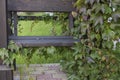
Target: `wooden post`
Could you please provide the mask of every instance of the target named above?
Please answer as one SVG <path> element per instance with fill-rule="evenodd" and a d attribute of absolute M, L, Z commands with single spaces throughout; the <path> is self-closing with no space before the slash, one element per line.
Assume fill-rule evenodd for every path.
<path fill-rule="evenodd" d="M 7 47 L 7 18 L 6 11 L 7 13 L 6 8 L 6 0 L 0 0 L 0 48 L 3 47 L 1 48 L 5 47 L 3 48 Z"/>
<path fill-rule="evenodd" d="M 3 63 L 3 60 L 0 58 L 0 65 L 4 64 Z"/>
<path fill-rule="evenodd" d="M 18 30 L 17 29 L 18 19 L 17 12 L 15 12 L 13 13 L 14 25 L 14 36 L 17 36 L 18 33 L 17 32 Z"/>
<path fill-rule="evenodd" d="M 74 28 L 74 19 L 72 15 L 72 13 L 70 13 L 69 16 L 69 28 L 70 30 Z"/>
<path fill-rule="evenodd" d="M 8 0 L 8 11 L 18 11 L 22 12 L 23 11 L 31 11 L 35 12 L 37 11 L 40 12 L 38 11 L 47 12 L 53 12 L 57 11 L 62 12 L 70 12 L 74 10 L 72 3 L 73 3 L 73 0 Z"/>
<path fill-rule="evenodd" d="M 13 80 L 13 70 L 9 68 L 5 67 L 7 66 L 0 65 L 0 80 Z"/>

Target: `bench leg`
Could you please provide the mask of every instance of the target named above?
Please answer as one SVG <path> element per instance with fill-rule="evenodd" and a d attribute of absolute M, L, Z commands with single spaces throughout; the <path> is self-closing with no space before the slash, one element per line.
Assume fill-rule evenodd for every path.
<path fill-rule="evenodd" d="M 16 70 L 16 59 L 14 59 L 13 61 L 13 65 L 15 72 Z"/>
<path fill-rule="evenodd" d="M 13 59 L 13 64 L 9 64 L 9 67 L 13 66 L 15 72 L 16 70 L 16 59 Z"/>

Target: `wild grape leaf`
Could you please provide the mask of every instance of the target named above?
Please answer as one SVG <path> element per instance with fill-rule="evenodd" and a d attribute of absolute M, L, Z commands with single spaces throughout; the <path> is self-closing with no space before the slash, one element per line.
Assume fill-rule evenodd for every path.
<path fill-rule="evenodd" d="M 9 57 L 8 53 L 8 49 L 7 51 L 4 47 L 4 49 L 0 49 L 0 58 L 3 59 L 7 57 L 8 58 Z"/>
<path fill-rule="evenodd" d="M 103 23 L 103 17 L 101 16 L 95 19 L 95 23 L 94 26 L 98 25 L 98 24 L 102 25 Z"/>
<path fill-rule="evenodd" d="M 97 3 L 101 2 L 99 1 L 101 0 L 96 0 Z"/>
<path fill-rule="evenodd" d="M 87 12 L 86 7 L 82 7 L 80 10 L 80 13 L 85 14 L 86 14 L 86 10 Z"/>
<path fill-rule="evenodd" d="M 101 10 L 101 6 L 102 8 L 101 4 L 94 4 L 92 8 L 92 11 L 95 11 L 95 14 L 98 14 Z"/>
<path fill-rule="evenodd" d="M 120 13 L 116 13 L 112 15 L 113 20 L 116 22 L 117 22 L 117 21 L 120 17 Z"/>
<path fill-rule="evenodd" d="M 87 5 L 89 2 L 92 6 L 93 4 L 96 0 L 86 0 L 85 4 L 86 3 Z"/>
<path fill-rule="evenodd" d="M 90 57 L 88 57 L 86 58 L 88 63 L 95 63 L 95 61 Z"/>

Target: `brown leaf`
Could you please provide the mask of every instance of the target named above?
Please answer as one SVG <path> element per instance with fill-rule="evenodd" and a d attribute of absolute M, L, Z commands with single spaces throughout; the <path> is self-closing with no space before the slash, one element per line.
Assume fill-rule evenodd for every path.
<path fill-rule="evenodd" d="M 72 15 L 73 17 L 77 17 L 78 13 L 74 11 L 72 11 Z"/>

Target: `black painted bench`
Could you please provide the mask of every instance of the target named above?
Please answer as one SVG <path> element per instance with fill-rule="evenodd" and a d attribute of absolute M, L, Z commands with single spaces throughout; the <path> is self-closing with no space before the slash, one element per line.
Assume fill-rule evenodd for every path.
<path fill-rule="evenodd" d="M 13 80 L 13 70 L 12 69 L 5 66 L 4 65 L 0 65 L 0 80 Z"/>
<path fill-rule="evenodd" d="M 74 27 L 73 17 L 71 13 L 76 9 L 73 6 L 73 4 L 75 0 L 1 0 L 0 5 L 0 47 L 4 47 L 6 48 L 9 42 L 9 41 L 13 40 L 16 43 L 23 46 L 24 47 L 31 47 L 48 46 L 73 46 L 75 42 L 80 41 L 75 39 L 71 36 L 23 36 L 25 37 L 19 36 L 17 34 L 17 26 L 19 18 L 19 15 L 18 17 L 17 12 L 65 12 L 69 13 L 68 20 L 69 18 L 69 29 L 75 28 Z M 8 22 L 8 19 L 13 19 L 14 32 L 13 33 L 15 34 L 11 34 L 10 24 L 9 26 Z"/>

